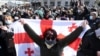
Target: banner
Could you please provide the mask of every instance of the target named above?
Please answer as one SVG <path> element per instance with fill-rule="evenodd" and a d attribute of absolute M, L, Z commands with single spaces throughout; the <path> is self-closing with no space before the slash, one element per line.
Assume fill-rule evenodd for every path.
<path fill-rule="evenodd" d="M 55 29 L 57 32 L 57 37 L 59 40 L 63 38 L 68 35 L 73 31 L 79 26 L 81 25 L 83 21 L 82 20 L 80 21 L 68 21 L 64 20 L 66 21 L 60 20 L 38 20 L 28 19 L 24 19 L 27 24 L 29 24 L 30 27 L 40 36 L 42 36 L 42 34 L 46 29 L 51 28 Z M 35 40 L 31 40 L 25 31 L 22 24 L 18 21 L 17 21 L 10 25 L 11 26 L 9 27 L 14 29 L 14 38 L 15 46 L 17 54 L 17 56 L 40 56 L 40 47 L 33 41 Z M 84 34 L 89 28 L 88 24 L 86 28 L 83 32 L 82 32 L 76 40 L 69 45 L 65 47 L 64 47 L 63 51 L 63 55 L 61 56 L 75 56 L 80 43 L 82 38 Z"/>

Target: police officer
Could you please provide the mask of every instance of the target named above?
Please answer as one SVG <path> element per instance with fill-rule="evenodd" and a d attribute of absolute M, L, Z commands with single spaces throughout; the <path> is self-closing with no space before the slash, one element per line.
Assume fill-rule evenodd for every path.
<path fill-rule="evenodd" d="M 77 56 L 100 56 L 100 20 L 94 22 L 97 23 L 95 25 L 95 29 L 92 29 L 92 28 L 86 32 L 83 38 L 82 39 L 82 43 L 81 43 L 78 51 L 77 52 Z"/>

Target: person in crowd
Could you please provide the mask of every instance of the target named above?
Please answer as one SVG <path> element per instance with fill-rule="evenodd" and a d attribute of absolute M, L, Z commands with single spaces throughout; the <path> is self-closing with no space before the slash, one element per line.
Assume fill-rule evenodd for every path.
<path fill-rule="evenodd" d="M 83 26 L 80 26 L 74 31 L 69 35 L 67 37 L 66 35 L 64 39 L 60 40 L 57 39 L 57 32 L 53 29 L 50 28 L 46 30 L 43 34 L 43 37 L 45 38 L 41 39 L 40 36 L 37 35 L 34 30 L 33 31 L 27 23 L 25 23 L 25 22 L 22 18 L 20 21 L 24 28 L 26 32 L 27 32 L 31 39 L 35 41 L 40 47 L 40 55 L 43 56 L 61 56 L 63 49 L 63 48 L 73 42 L 80 34 L 84 29 L 85 28 L 87 24 L 85 20 L 83 24 L 81 25 Z"/>
<path fill-rule="evenodd" d="M 89 13 L 91 14 L 87 17 L 89 18 L 86 18 L 89 24 L 92 29 L 94 28 L 95 30 L 96 25 L 95 24 L 99 21 L 98 14 L 96 11 L 93 11 Z"/>
<path fill-rule="evenodd" d="M 43 8 L 39 8 L 33 12 L 36 13 L 39 15 L 39 16 L 41 20 L 44 16 L 44 12 Z"/>
<path fill-rule="evenodd" d="M 55 16 L 55 20 L 61 20 L 60 14 L 58 14 Z"/>
<path fill-rule="evenodd" d="M 3 15 L 2 17 L 3 13 L 1 7 L 0 9 L 0 21 L 4 22 L 3 21 Z"/>
<path fill-rule="evenodd" d="M 43 19 L 48 20 L 53 20 L 54 19 L 51 14 L 51 10 L 49 9 L 47 9 Z"/>
<path fill-rule="evenodd" d="M 14 20 L 14 21 L 18 20 L 21 16 L 21 12 L 19 8 L 13 8 L 11 12 L 9 12 Z"/>
<path fill-rule="evenodd" d="M 84 5 L 85 6 L 81 5 L 77 5 L 79 6 L 76 6 L 73 10 L 74 19 L 77 20 L 83 20 L 89 13 L 89 12 L 86 6 Z"/>
<path fill-rule="evenodd" d="M 95 29 L 92 28 L 88 30 L 85 34 L 82 39 L 82 43 L 81 43 L 78 51 L 77 52 L 77 56 L 100 56 L 100 43 L 99 45 L 100 41 L 100 18 L 99 20 L 96 24 Z"/>
<path fill-rule="evenodd" d="M 72 7 L 72 9 L 75 5 L 75 0 L 71 0 L 70 3 L 70 7 Z"/>
<path fill-rule="evenodd" d="M 9 25 L 14 22 L 14 19 L 9 15 L 5 15 L 3 21 L 4 19 L 4 25 Z"/>
<path fill-rule="evenodd" d="M 62 13 L 61 14 L 61 20 L 68 20 L 70 19 L 66 17 L 68 16 L 66 10 L 63 9 Z"/>
<path fill-rule="evenodd" d="M 30 18 L 29 13 L 28 15 L 28 10 L 25 10 L 21 16 L 21 18 L 28 18 L 26 19 Z"/>
<path fill-rule="evenodd" d="M 9 38 L 6 38 L 7 46 L 8 51 L 7 49 L 8 53 L 8 55 L 11 56 L 16 56 L 16 52 L 14 44 L 13 34 L 12 37 L 8 35 L 9 36 L 5 35 Z M 4 21 L 4 26 L 7 32 L 9 29 L 9 25 L 13 23 L 14 21 L 14 20 L 11 16 L 11 15 L 6 14 L 3 19 Z M 13 29 L 10 30 L 13 31 Z M 12 34 L 14 33 L 12 32 L 11 32 Z"/>
<path fill-rule="evenodd" d="M 13 45 L 9 45 L 14 42 L 8 42 L 14 38 L 12 38 L 13 36 L 13 32 L 7 30 L 9 29 L 5 26 L 4 26 L 2 22 L 0 20 L 0 56 L 12 56 L 16 56 L 16 51 L 15 54 L 13 50 L 13 52 L 14 53 L 8 52 L 12 50 L 11 47 Z M 10 49 L 9 50 L 9 48 L 10 48 Z M 14 55 L 12 55 L 12 54 L 13 54 Z"/>
<path fill-rule="evenodd" d="M 35 19 L 38 20 L 36 19 L 41 20 L 39 14 L 35 13 L 34 16 L 33 20 L 34 19 Z"/>

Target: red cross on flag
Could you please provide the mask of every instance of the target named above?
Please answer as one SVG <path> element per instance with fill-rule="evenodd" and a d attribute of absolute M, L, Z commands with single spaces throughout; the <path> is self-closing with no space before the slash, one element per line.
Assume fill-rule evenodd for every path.
<path fill-rule="evenodd" d="M 60 39 L 61 39 L 65 36 L 69 34 L 73 31 L 79 26 L 80 26 L 83 21 L 82 20 L 80 21 L 70 21 L 56 20 L 37 20 L 29 19 L 25 19 L 25 23 L 26 21 L 28 25 L 29 23 L 29 25 L 33 30 L 34 28 L 34 30 L 37 34 L 41 36 L 44 31 L 49 28 L 52 28 L 56 30 L 57 32 L 57 36 L 58 34 L 57 38 Z M 17 54 L 17 56 L 40 56 L 40 49 L 38 45 L 33 41 L 32 41 L 26 33 L 24 29 L 23 28 L 23 27 L 19 21 L 15 22 L 9 26 L 14 29 L 14 38 L 15 46 Z M 87 25 L 86 29 L 82 32 L 78 38 L 72 43 L 64 48 L 63 55 L 64 56 L 75 56 L 76 54 L 76 52 L 78 48 L 80 42 L 82 38 L 82 37 L 87 30 L 88 28 L 89 30 L 89 26 Z"/>

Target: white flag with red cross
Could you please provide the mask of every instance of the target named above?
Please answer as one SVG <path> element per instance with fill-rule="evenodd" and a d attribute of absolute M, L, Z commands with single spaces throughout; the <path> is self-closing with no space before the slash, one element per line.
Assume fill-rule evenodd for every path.
<path fill-rule="evenodd" d="M 42 34 L 46 29 L 51 28 L 55 29 L 57 32 L 57 38 L 60 39 L 64 38 L 64 36 L 66 36 L 76 29 L 76 28 L 82 24 L 83 20 L 73 21 L 65 21 L 61 20 L 63 21 L 59 20 L 38 20 L 28 19 L 24 19 L 27 24 L 29 24 L 29 25 L 38 35 L 42 36 Z M 14 41 L 17 54 L 17 56 L 40 56 L 40 47 L 33 41 L 35 40 L 31 40 L 28 35 L 25 31 L 22 25 L 19 21 L 17 21 L 15 22 L 9 26 L 14 29 Z M 76 40 L 69 45 L 67 46 L 63 49 L 63 53 L 62 56 L 75 56 L 80 43 L 82 38 L 84 34 L 89 28 L 88 24 L 86 28 L 83 32 L 82 32 Z"/>

